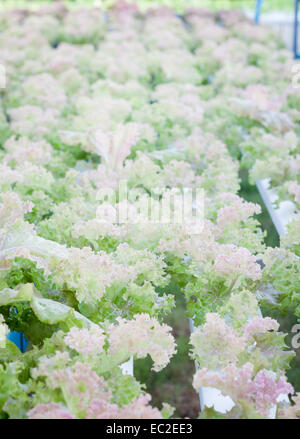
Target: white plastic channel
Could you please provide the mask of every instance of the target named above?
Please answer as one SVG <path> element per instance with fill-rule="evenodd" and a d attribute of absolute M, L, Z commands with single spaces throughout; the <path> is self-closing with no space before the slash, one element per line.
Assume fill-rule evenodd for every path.
<path fill-rule="evenodd" d="M 129 375 L 133 376 L 133 358 L 132 355 L 128 361 L 124 363 L 119 366 L 122 371 L 122 374 L 125 375 Z"/>
<path fill-rule="evenodd" d="M 268 211 L 274 225 L 280 237 L 282 235 L 286 232 L 286 226 L 296 215 L 296 209 L 294 203 L 288 200 L 280 203 L 278 209 L 274 204 L 278 197 L 275 191 L 269 187 L 269 179 L 265 179 L 261 180 L 257 180 L 256 185 L 259 192 Z"/>

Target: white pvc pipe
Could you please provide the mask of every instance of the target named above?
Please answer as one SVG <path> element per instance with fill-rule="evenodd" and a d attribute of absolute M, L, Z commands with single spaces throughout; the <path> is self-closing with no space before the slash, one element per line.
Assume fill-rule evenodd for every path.
<path fill-rule="evenodd" d="M 280 237 L 282 235 L 286 232 L 286 225 L 296 216 L 295 209 L 296 211 L 295 204 L 292 202 L 287 200 L 280 203 L 278 208 L 273 204 L 278 198 L 278 196 L 274 190 L 269 188 L 269 179 L 265 179 L 261 180 L 257 180 L 256 185 L 261 196 L 268 211 L 274 225 Z"/>

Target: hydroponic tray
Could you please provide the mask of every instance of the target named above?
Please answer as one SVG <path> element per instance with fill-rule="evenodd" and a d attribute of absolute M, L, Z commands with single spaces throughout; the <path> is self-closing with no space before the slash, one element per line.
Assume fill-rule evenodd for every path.
<path fill-rule="evenodd" d="M 286 230 L 286 225 L 292 220 L 295 215 L 295 207 L 294 203 L 288 200 L 279 203 L 278 208 L 275 203 L 278 199 L 278 196 L 274 190 L 270 188 L 270 184 L 269 179 L 263 179 L 256 182 L 257 187 L 270 216 L 275 227 L 279 235 L 280 236 L 284 234 Z"/>

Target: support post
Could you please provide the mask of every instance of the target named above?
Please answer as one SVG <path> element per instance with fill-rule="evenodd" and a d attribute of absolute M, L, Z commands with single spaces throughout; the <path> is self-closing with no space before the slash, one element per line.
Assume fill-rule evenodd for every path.
<path fill-rule="evenodd" d="M 255 16 L 254 19 L 255 23 L 257 23 L 258 25 L 260 18 L 261 10 L 263 2 L 263 0 L 256 0 Z"/>
<path fill-rule="evenodd" d="M 300 54 L 298 51 L 298 39 L 299 23 L 298 19 L 299 11 L 299 2 L 300 0 L 295 0 L 295 8 L 294 27 L 294 40 L 293 44 L 294 54 L 295 59 L 300 59 Z"/>

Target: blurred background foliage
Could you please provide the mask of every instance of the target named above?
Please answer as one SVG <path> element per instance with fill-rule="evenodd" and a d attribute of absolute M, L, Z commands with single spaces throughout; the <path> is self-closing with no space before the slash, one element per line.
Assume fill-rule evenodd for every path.
<path fill-rule="evenodd" d="M 179 12 L 183 11 L 185 8 L 199 6 L 197 7 L 209 8 L 215 10 L 237 8 L 250 10 L 255 8 L 256 0 L 134 0 L 127 0 L 135 3 L 139 5 L 141 9 L 163 5 L 171 7 Z M 25 7 L 35 8 L 42 4 L 52 3 L 58 0 L 0 0 L 0 8 L 15 7 Z M 292 11 L 294 7 L 294 0 L 264 0 L 262 12 L 266 12 L 282 10 L 287 11 Z M 95 6 L 101 6 L 105 8 L 110 7 L 116 0 L 60 0 L 67 5 L 71 7 L 80 7 L 83 5 L 92 7 Z"/>

